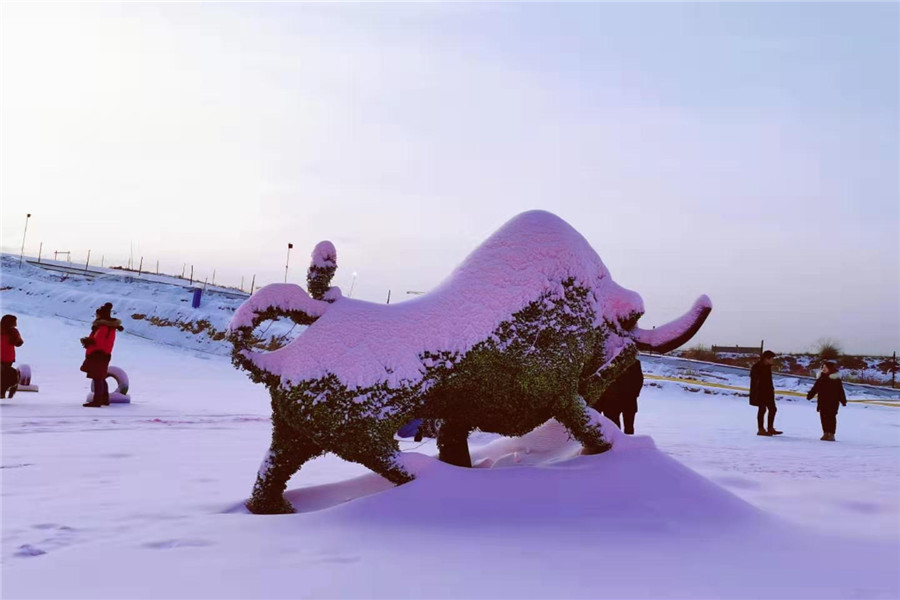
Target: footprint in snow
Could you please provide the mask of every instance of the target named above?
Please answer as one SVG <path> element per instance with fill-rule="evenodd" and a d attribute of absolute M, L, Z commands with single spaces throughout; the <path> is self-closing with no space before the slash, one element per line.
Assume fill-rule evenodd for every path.
<path fill-rule="evenodd" d="M 863 514 L 872 514 L 882 512 L 883 508 L 879 504 L 862 501 L 848 501 L 839 504 L 848 510 Z"/>
<path fill-rule="evenodd" d="M 54 523 L 43 523 L 31 526 L 35 529 L 42 530 L 49 530 L 53 529 L 66 532 L 74 531 L 75 530 L 71 527 Z"/>
<path fill-rule="evenodd" d="M 204 547 L 213 545 L 213 542 L 205 540 L 177 539 L 169 539 L 142 544 L 143 547 L 151 549 L 169 549 L 183 547 Z"/>
<path fill-rule="evenodd" d="M 327 556 L 319 558 L 314 562 L 326 563 L 349 564 L 355 563 L 360 561 L 362 559 L 358 556 L 343 556 L 339 555 L 337 556 Z"/>
<path fill-rule="evenodd" d="M 18 557 L 30 557 L 39 556 L 47 553 L 39 548 L 38 548 L 29 544 L 25 544 L 20 546 L 14 555 Z"/>

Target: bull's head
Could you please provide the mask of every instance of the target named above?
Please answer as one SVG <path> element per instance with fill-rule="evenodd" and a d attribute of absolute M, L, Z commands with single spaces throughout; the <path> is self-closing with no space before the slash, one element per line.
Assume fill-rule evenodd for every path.
<path fill-rule="evenodd" d="M 704 323 L 712 309 L 712 303 L 707 295 L 700 296 L 694 303 L 690 310 L 680 317 L 662 326 L 649 330 L 638 327 L 638 322 L 644 313 L 643 301 L 637 293 L 621 287 L 610 280 L 607 282 L 603 310 L 605 319 L 617 334 L 623 338 L 633 340 L 638 350 L 665 353 L 680 347 L 691 339 Z"/>

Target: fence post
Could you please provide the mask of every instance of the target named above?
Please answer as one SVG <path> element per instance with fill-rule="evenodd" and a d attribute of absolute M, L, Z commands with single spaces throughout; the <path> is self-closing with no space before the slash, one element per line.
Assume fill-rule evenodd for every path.
<path fill-rule="evenodd" d="M 91 252 L 89 248 L 87 255 L 87 258 L 85 267 L 85 271 L 87 271 L 89 266 L 90 254 Z"/>
<path fill-rule="evenodd" d="M 255 273 L 252 277 L 252 280 L 250 288 L 250 294 L 251 296 L 254 292 L 255 286 Z"/>
<path fill-rule="evenodd" d="M 157 258 L 156 265 L 156 274 L 159 275 L 159 261 Z"/>
<path fill-rule="evenodd" d="M 193 276 L 194 268 L 192 264 L 191 269 L 190 276 L 189 285 L 192 285 L 193 283 Z"/>
<path fill-rule="evenodd" d="M 138 272 L 138 276 L 140 277 L 142 270 L 143 257 L 141 257 L 140 260 Z"/>
<path fill-rule="evenodd" d="M 386 304 L 388 304 L 389 306 L 391 295 L 391 291 L 389 288 L 389 292 L 388 292 Z"/>
<path fill-rule="evenodd" d="M 39 265 L 41 261 L 42 243 L 42 242 L 41 241 L 39 248 L 38 261 Z"/>
<path fill-rule="evenodd" d="M 896 379 L 896 374 L 898 369 L 897 358 L 897 354 L 894 350 L 892 361 L 892 381 L 891 386 L 894 390 Z"/>
<path fill-rule="evenodd" d="M 216 271 L 214 268 L 212 276 L 212 285 L 215 286 L 215 279 Z"/>

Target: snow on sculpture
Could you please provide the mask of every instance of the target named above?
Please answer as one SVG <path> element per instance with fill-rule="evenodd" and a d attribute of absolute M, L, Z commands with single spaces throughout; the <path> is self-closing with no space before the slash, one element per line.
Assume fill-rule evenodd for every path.
<path fill-rule="evenodd" d="M 399 304 L 383 305 L 346 298 L 330 282 L 336 268 L 336 252 L 330 241 L 317 244 L 308 275 L 309 294 L 293 283 L 264 286 L 237 310 L 230 325 L 233 363 L 269 389 L 273 408 L 272 444 L 259 470 L 248 508 L 255 513 L 294 512 L 282 496 L 288 479 L 309 459 L 330 452 L 366 466 L 398 485 L 412 480 L 393 433 L 415 417 L 437 421 L 440 459 L 453 465 L 472 466 L 466 439 L 474 429 L 519 437 L 554 417 L 591 453 L 603 452 L 611 447 L 587 411 L 613 380 L 636 359 L 638 349 L 666 352 L 685 343 L 697 332 L 711 310 L 710 298 L 702 295 L 684 317 L 650 332 L 636 327 L 645 310 L 640 295 L 617 285 L 590 244 L 566 222 L 547 212 L 531 210 L 512 219 L 474 251 L 443 283 L 427 294 Z M 274 352 L 252 352 L 252 330 L 264 321 L 284 316 L 308 328 L 288 345 Z"/>

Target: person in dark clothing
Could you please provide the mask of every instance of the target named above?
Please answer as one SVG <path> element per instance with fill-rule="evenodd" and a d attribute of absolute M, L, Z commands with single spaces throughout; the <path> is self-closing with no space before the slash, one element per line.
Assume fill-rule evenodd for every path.
<path fill-rule="evenodd" d="M 644 380 L 640 361 L 636 360 L 613 382 L 603 395 L 599 404 L 603 414 L 621 429 L 620 416 L 624 422 L 624 433 L 634 435 L 634 422 L 635 416 L 638 411 L 637 400 L 641 392 Z"/>
<path fill-rule="evenodd" d="M 845 392 L 838 371 L 837 363 L 832 362 L 825 362 L 820 375 L 807 395 L 810 400 L 818 394 L 817 406 L 823 430 L 823 435 L 820 439 L 824 441 L 835 441 L 836 419 L 840 404 L 846 407 L 847 403 Z"/>
<path fill-rule="evenodd" d="M 750 405 L 758 407 L 757 419 L 759 436 L 770 436 L 779 435 L 784 432 L 774 429 L 774 421 L 777 410 L 774 393 L 774 386 L 772 378 L 771 366 L 776 355 L 768 349 L 761 356 L 760 360 L 752 366 L 750 373 Z M 764 428 L 764 419 L 768 410 L 768 429 Z"/>
<path fill-rule="evenodd" d="M 110 404 L 108 386 L 106 382 L 107 370 L 109 365 L 117 331 L 124 331 L 120 320 L 112 317 L 112 303 L 106 303 L 96 311 L 96 317 L 92 325 L 91 335 L 81 339 L 82 344 L 86 350 L 86 358 L 81 368 L 92 381 L 94 393 L 92 400 L 82 405 L 86 407 L 98 407 Z"/>
<path fill-rule="evenodd" d="M 13 365 L 16 359 L 16 348 L 22 346 L 24 342 L 20 333 L 17 328 L 17 316 L 7 313 L 0 318 L 0 398 L 6 397 L 7 391 L 11 399 L 18 389 L 19 379 L 19 372 Z"/>

